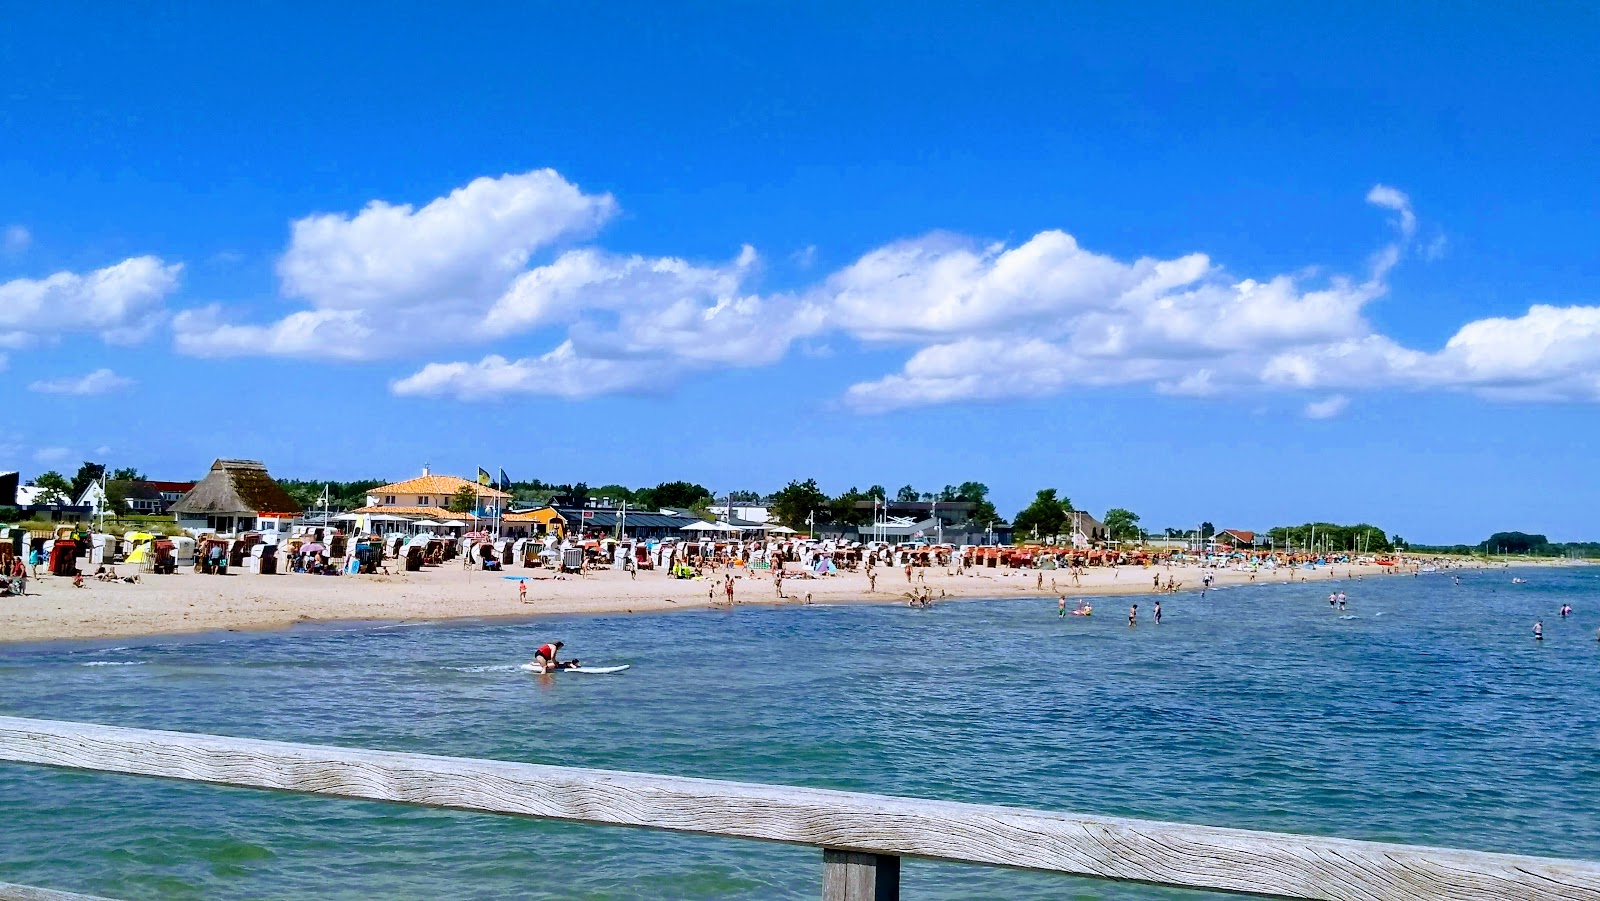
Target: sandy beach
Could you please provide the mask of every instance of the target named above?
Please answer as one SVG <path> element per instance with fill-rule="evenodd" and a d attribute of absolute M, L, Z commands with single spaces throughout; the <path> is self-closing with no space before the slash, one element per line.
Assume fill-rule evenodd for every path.
<path fill-rule="evenodd" d="M 257 575 L 200 575 L 185 569 L 174 575 L 144 575 L 138 584 L 85 580 L 84 588 L 74 588 L 70 578 L 45 577 L 28 580 L 28 596 L 0 598 L 0 642 L 109 638 L 232 630 L 262 630 L 288 627 L 298 623 L 374 620 L 405 621 L 574 614 L 647 613 L 725 604 L 720 588 L 722 573 L 704 580 L 678 580 L 659 570 L 630 574 L 615 569 L 557 578 L 544 569 L 514 569 L 504 574 L 466 569 L 453 563 L 419 572 L 369 576 Z M 1198 591 L 1207 572 L 1218 587 L 1256 582 L 1327 581 L 1368 576 L 1393 577 L 1388 567 L 1339 565 L 1308 573 L 1302 570 L 1252 573 L 1184 565 L 1087 569 L 1075 585 L 1068 571 L 977 569 L 961 574 L 937 567 L 914 571 L 920 587 L 924 578 L 935 599 L 962 599 L 1112 595 L 1161 596 L 1152 590 L 1153 578 L 1177 580 L 1183 592 Z M 734 605 L 817 603 L 905 603 L 909 589 L 903 570 L 878 569 L 876 591 L 871 591 L 864 571 L 805 579 L 791 563 L 779 598 L 769 573 L 737 571 Z M 527 602 L 519 600 L 518 583 L 505 577 L 527 577 Z M 1097 615 L 1125 616 L 1120 604 L 1097 611 Z"/>

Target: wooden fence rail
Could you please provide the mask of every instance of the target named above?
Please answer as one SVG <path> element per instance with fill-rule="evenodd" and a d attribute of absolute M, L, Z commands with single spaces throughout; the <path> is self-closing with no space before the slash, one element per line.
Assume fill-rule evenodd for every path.
<path fill-rule="evenodd" d="M 805 845 L 824 849 L 824 898 L 830 901 L 898 899 L 900 857 L 909 857 L 1048 871 L 1119 881 L 1315 901 L 1416 901 L 1448 898 L 1457 901 L 1600 901 L 1600 863 L 1274 833 L 803 788 L 312 745 L 0 716 L 0 761 L 604 825 L 637 827 Z"/>

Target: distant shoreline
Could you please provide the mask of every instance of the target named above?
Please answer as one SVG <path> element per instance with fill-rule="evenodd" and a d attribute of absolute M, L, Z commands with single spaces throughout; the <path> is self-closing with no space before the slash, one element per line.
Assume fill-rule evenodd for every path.
<path fill-rule="evenodd" d="M 636 580 L 616 569 L 556 580 L 545 570 L 511 570 L 502 575 L 448 565 L 422 572 L 364 577 L 331 577 L 294 574 L 207 576 L 186 571 L 170 576 L 144 576 L 139 584 L 87 582 L 77 590 L 66 577 L 29 580 L 29 597 L 0 599 L 0 646 L 66 642 L 100 643 L 109 640 L 275 631 L 298 627 L 331 628 L 344 624 L 374 628 L 409 622 L 532 620 L 551 616 L 631 614 L 724 607 L 720 572 L 708 580 L 676 580 L 659 571 L 641 572 Z M 1161 598 L 1165 593 L 1152 590 L 1152 577 L 1177 580 L 1184 595 L 1199 590 L 1206 572 L 1214 576 L 1214 587 L 1291 583 L 1283 574 L 1241 572 L 1176 566 L 1089 568 L 1075 587 L 1067 570 L 970 570 L 960 577 L 941 567 L 919 570 L 935 601 L 1067 597 Z M 903 570 L 879 569 L 876 593 L 870 592 L 864 571 L 805 580 L 792 570 L 784 580 L 785 599 L 777 599 L 768 573 L 736 571 L 736 605 L 787 606 L 803 604 L 808 592 L 815 603 L 905 604 L 906 592 L 925 583 L 906 584 Z M 1391 574 L 1391 567 L 1337 565 L 1319 568 L 1307 581 L 1339 581 L 1349 576 L 1388 578 L 1410 576 L 1411 570 Z M 1485 564 L 1480 560 L 1453 562 L 1472 570 L 1573 565 L 1560 560 Z M 527 577 L 529 603 L 518 601 L 517 583 L 505 577 Z"/>

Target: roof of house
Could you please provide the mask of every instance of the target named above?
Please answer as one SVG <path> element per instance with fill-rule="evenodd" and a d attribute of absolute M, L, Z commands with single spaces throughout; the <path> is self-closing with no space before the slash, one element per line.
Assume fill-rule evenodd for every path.
<path fill-rule="evenodd" d="M 1226 536 L 1230 536 L 1243 543 L 1253 543 L 1256 536 L 1255 532 L 1246 530 L 1226 529 L 1216 534 L 1218 538 Z"/>
<path fill-rule="evenodd" d="M 463 488 L 471 490 L 478 496 L 490 498 L 509 499 L 511 495 L 500 490 L 458 477 L 428 474 L 419 477 L 369 490 L 368 495 L 389 495 L 410 494 L 427 496 L 438 495 L 442 497 L 451 497 Z"/>
<path fill-rule="evenodd" d="M 302 512 L 302 506 L 270 476 L 264 464 L 259 461 L 218 459 L 213 464 L 208 475 L 173 505 L 171 512 L 195 515 L 221 514 L 226 515 L 280 513 L 295 514 Z"/>
<path fill-rule="evenodd" d="M 186 493 L 194 488 L 197 483 L 191 481 L 187 482 L 146 480 L 144 483 L 152 486 L 159 492 L 174 493 Z"/>
<path fill-rule="evenodd" d="M 423 518 L 430 518 L 446 521 L 454 519 L 461 520 L 477 519 L 474 515 L 469 513 L 453 513 L 439 506 L 376 505 L 366 506 L 349 511 L 354 514 L 386 514 L 400 516 L 411 516 Z"/>
<path fill-rule="evenodd" d="M 696 517 L 658 513 L 639 513 L 628 511 L 624 523 L 624 527 L 674 529 L 680 530 L 691 524 L 703 521 Z M 587 510 L 567 510 L 561 512 L 568 523 L 579 524 L 587 528 L 614 528 L 617 524 L 620 511 L 608 509 L 591 509 Z M 592 514 L 588 519 L 583 518 L 584 512 Z"/>

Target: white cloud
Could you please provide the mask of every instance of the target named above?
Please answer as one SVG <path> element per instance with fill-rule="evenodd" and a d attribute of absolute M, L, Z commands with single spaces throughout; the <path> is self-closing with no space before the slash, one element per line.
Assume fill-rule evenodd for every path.
<path fill-rule="evenodd" d="M 1233 275 L 1204 253 L 1122 259 L 1088 250 L 1064 230 L 1043 231 L 1014 246 L 941 233 L 885 244 L 794 292 L 762 292 L 763 259 L 749 246 L 723 263 L 614 253 L 592 246 L 572 247 L 541 263 L 534 254 L 589 234 L 617 212 L 612 197 L 585 193 L 550 170 L 478 180 L 418 208 L 375 201 L 356 214 L 318 214 L 297 220 L 278 268 L 283 293 L 300 307 L 268 323 L 246 321 L 217 305 L 186 311 L 175 318 L 175 347 L 197 356 L 273 355 L 345 359 L 432 358 L 447 349 L 487 345 L 502 352 L 426 364 L 391 384 L 395 394 L 483 399 L 526 393 L 568 398 L 664 390 L 699 371 L 768 365 L 839 338 L 908 351 L 900 371 L 851 386 L 844 400 L 862 411 L 1126 385 L 1178 396 L 1224 396 L 1248 390 L 1316 392 L 1305 413 L 1334 415 L 1357 390 L 1460 388 L 1503 399 L 1600 399 L 1600 326 L 1591 307 L 1533 307 L 1526 316 L 1469 323 L 1436 352 L 1406 348 L 1375 330 L 1366 309 L 1388 291 L 1387 275 L 1411 249 L 1420 224 L 1408 195 L 1390 185 L 1373 185 L 1365 200 L 1393 214 L 1394 234 L 1357 274 L 1283 273 Z M 802 268 L 818 256 L 809 246 L 791 258 Z"/>
<path fill-rule="evenodd" d="M 0 246 L 8 253 L 19 253 L 27 249 L 32 244 L 32 235 L 28 228 L 14 224 L 6 226 L 0 238 Z"/>
<path fill-rule="evenodd" d="M 71 449 L 59 446 L 39 448 L 33 453 L 34 462 L 47 465 L 54 464 L 70 459 L 73 455 Z"/>
<path fill-rule="evenodd" d="M 42 393 L 81 396 L 100 395 L 127 388 L 135 384 L 134 380 L 117 374 L 109 368 L 101 368 L 80 377 L 65 377 L 57 379 L 34 381 L 29 386 L 29 390 Z"/>
<path fill-rule="evenodd" d="M 0 284 L 0 344 L 11 346 L 69 332 L 97 332 L 109 343 L 126 343 L 147 334 L 165 315 L 160 302 L 177 288 L 182 264 L 167 264 L 155 256 L 141 256 L 85 274 L 62 271 L 41 279 L 20 278 Z"/>
<path fill-rule="evenodd" d="M 276 266 L 284 296 L 303 301 L 309 306 L 270 324 L 248 324 L 215 305 L 177 317 L 175 343 L 180 352 L 203 356 L 265 355 L 379 359 L 492 338 L 484 323 L 484 313 L 512 287 L 536 251 L 591 232 L 617 212 L 611 196 L 586 194 L 555 172 L 547 169 L 476 180 L 420 207 L 374 201 L 354 215 L 335 213 L 311 215 L 292 223 L 290 244 Z"/>
<path fill-rule="evenodd" d="M 1304 415 L 1308 418 L 1318 420 L 1333 418 L 1343 412 L 1349 406 L 1349 397 L 1342 395 L 1333 395 L 1321 400 L 1308 403 L 1304 409 Z"/>
<path fill-rule="evenodd" d="M 1366 198 L 1369 203 L 1395 211 L 1398 216 L 1397 226 L 1402 236 L 1408 240 L 1416 233 L 1417 221 L 1409 196 L 1398 189 L 1377 183 L 1369 192 Z"/>
<path fill-rule="evenodd" d="M 573 399 L 620 393 L 653 393 L 674 385 L 676 374 L 646 362 L 583 359 L 570 342 L 565 342 L 542 356 L 511 361 L 493 354 L 476 363 L 434 363 L 392 385 L 394 393 L 404 396 L 452 396 L 463 400 L 480 401 L 502 399 L 508 395 L 538 394 Z"/>

